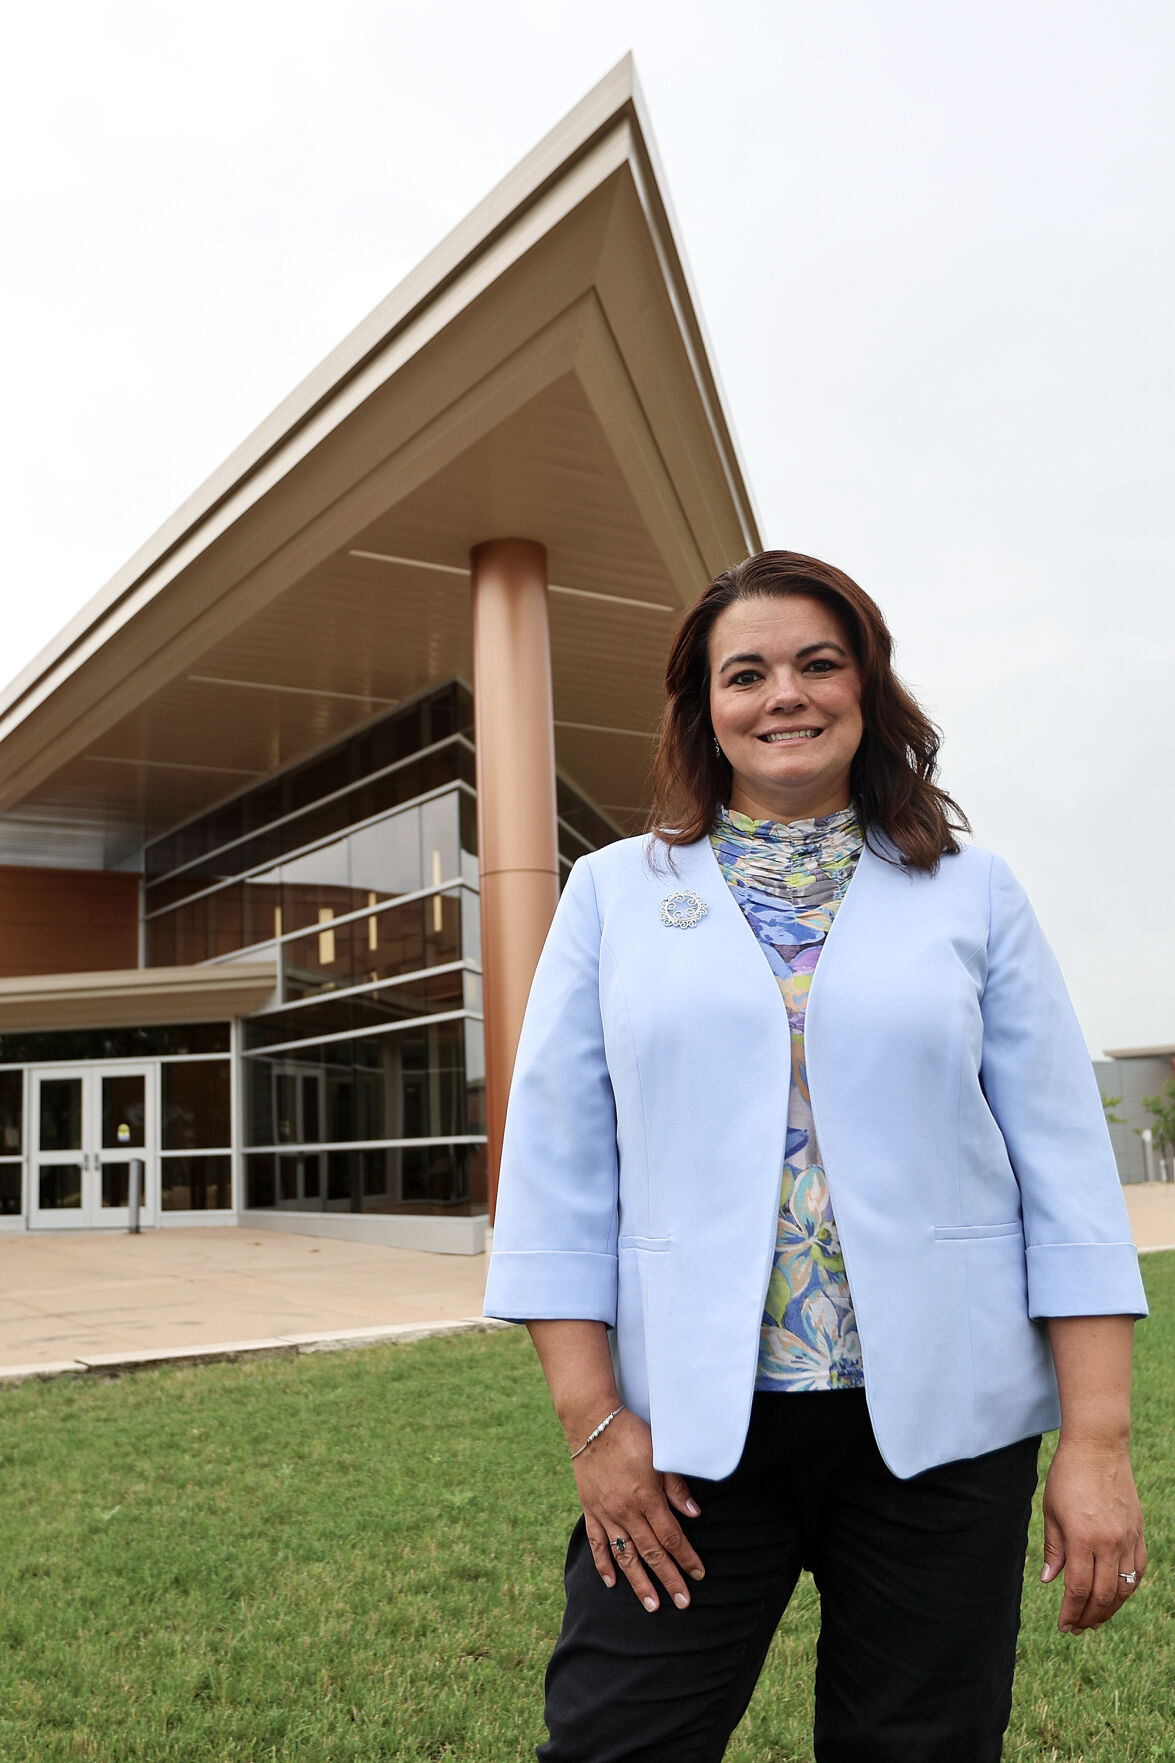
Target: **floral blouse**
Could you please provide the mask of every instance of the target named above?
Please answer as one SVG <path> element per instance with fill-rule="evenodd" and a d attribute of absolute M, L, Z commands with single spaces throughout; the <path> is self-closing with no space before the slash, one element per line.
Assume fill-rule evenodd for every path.
<path fill-rule="evenodd" d="M 722 808 L 710 836 L 722 873 L 761 946 L 782 993 L 790 1025 L 791 1057 L 788 1121 L 775 1254 L 761 1328 L 756 1388 L 763 1390 L 828 1390 L 863 1386 L 862 1358 L 852 1301 L 816 1137 L 807 1081 L 803 1031 L 808 993 L 823 943 L 857 865 L 864 834 L 852 806 L 829 816 L 787 823 L 758 820 Z"/>

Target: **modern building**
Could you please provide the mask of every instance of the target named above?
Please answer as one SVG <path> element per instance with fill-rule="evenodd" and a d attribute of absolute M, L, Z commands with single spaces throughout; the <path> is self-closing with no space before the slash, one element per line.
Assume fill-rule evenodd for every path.
<path fill-rule="evenodd" d="M 640 827 L 668 635 L 677 614 L 718 570 L 761 543 L 630 60 L 623 61 L 326 360 L 0 696 L 0 1229 L 126 1226 L 134 1167 L 145 1226 L 235 1222 L 462 1252 L 482 1247 L 513 1052 L 527 990 L 563 873 L 577 854 Z"/>
<path fill-rule="evenodd" d="M 1144 1134 L 1156 1124 L 1144 1105 L 1143 1098 L 1159 1096 L 1175 1076 L 1175 1045 L 1109 1050 L 1103 1059 L 1093 1064 L 1103 1098 L 1117 1098 L 1109 1128 L 1121 1181 L 1126 1184 L 1164 1179 L 1162 1160 Z M 1175 1179 L 1175 1169 L 1167 1169 L 1165 1179 Z"/>

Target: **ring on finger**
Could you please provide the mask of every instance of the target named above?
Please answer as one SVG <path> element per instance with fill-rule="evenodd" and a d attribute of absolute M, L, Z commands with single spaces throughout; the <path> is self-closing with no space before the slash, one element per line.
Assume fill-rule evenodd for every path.
<path fill-rule="evenodd" d="M 617 1556 L 621 1556 L 625 1554 L 628 1546 L 626 1538 L 621 1534 L 615 1537 L 612 1542 L 612 1549 Z"/>
<path fill-rule="evenodd" d="M 1126 1582 L 1129 1587 L 1133 1588 L 1137 1583 L 1138 1576 L 1136 1569 L 1129 1572 L 1119 1572 L 1118 1577 Z"/>

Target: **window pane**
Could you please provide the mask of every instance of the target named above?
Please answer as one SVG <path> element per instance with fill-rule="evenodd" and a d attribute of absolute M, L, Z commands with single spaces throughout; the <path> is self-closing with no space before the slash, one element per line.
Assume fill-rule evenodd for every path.
<path fill-rule="evenodd" d="M 408 1138 L 438 1138 L 467 1132 L 462 1023 L 441 1024 L 420 1034 L 409 1032 L 398 1038 L 403 1042 L 403 1130 L 401 1136 Z"/>
<path fill-rule="evenodd" d="M 457 793 L 455 792 L 421 805 L 420 809 L 422 862 L 425 886 L 435 886 L 460 874 L 459 841 L 459 811 Z"/>
<path fill-rule="evenodd" d="M 272 1012 L 245 1021 L 245 1043 L 248 1050 L 266 1047 L 289 1041 L 311 1040 L 316 1036 L 347 1032 L 353 1025 L 354 997 L 333 998 L 327 997 L 286 1011 Z"/>
<path fill-rule="evenodd" d="M 433 895 L 423 902 L 425 910 L 425 952 L 427 965 L 442 965 L 461 959 L 461 899 L 459 894 Z"/>
<path fill-rule="evenodd" d="M 19 1162 L 0 1162 L 0 1216 L 18 1216 L 21 1212 L 21 1183 L 22 1167 Z"/>
<path fill-rule="evenodd" d="M 323 991 L 349 987 L 354 983 L 352 960 L 355 941 L 366 934 L 366 924 L 361 921 L 336 926 L 324 906 L 318 929 L 312 935 L 291 939 L 282 946 L 286 996 L 290 1001 Z"/>
<path fill-rule="evenodd" d="M 175 929 L 175 964 L 193 964 L 232 952 L 242 946 L 242 889 L 239 883 L 176 908 L 172 916 Z"/>
<path fill-rule="evenodd" d="M 466 1132 L 473 1134 L 486 1133 L 485 1089 L 484 1024 L 468 1017 L 463 1023 L 465 1056 Z"/>
<path fill-rule="evenodd" d="M 465 1177 L 470 1200 L 475 1210 L 485 1206 L 488 1200 L 488 1165 L 487 1148 L 484 1143 L 466 1146 L 466 1172 Z"/>
<path fill-rule="evenodd" d="M 401 894 L 417 891 L 423 885 L 420 850 L 420 809 L 412 809 L 390 816 L 350 835 L 350 876 L 352 889 L 358 894 L 354 905 L 374 904 Z"/>
<path fill-rule="evenodd" d="M 282 1155 L 276 1159 L 277 1173 L 276 1204 L 282 1209 L 317 1211 L 322 1209 L 323 1166 L 325 1162 L 325 1154 L 313 1153 L 298 1155 Z"/>
<path fill-rule="evenodd" d="M 23 1073 L 18 1070 L 0 1071 L 0 1152 L 4 1155 L 19 1155 L 22 1150 Z"/>
<path fill-rule="evenodd" d="M 354 1020 L 357 1027 L 375 1026 L 384 1022 L 390 1023 L 424 1015 L 463 1008 L 463 972 L 459 969 L 426 974 L 403 983 L 386 986 L 375 992 L 361 994 L 354 999 Z"/>
<path fill-rule="evenodd" d="M 231 1205 L 231 1158 L 227 1155 L 217 1156 L 186 1156 L 161 1159 L 161 1205 L 163 1211 L 195 1211 L 228 1209 Z"/>
<path fill-rule="evenodd" d="M 101 1173 L 101 1204 L 103 1208 L 125 1208 L 129 1203 L 130 1162 L 118 1160 L 103 1162 Z M 140 1185 L 139 1198 L 142 1205 L 142 1189 Z"/>
<path fill-rule="evenodd" d="M 370 787 L 370 793 L 364 792 L 366 804 L 370 813 L 379 813 L 397 807 L 422 793 L 420 761 L 416 760 L 404 765 L 395 771 L 373 780 Z"/>
<path fill-rule="evenodd" d="M 473 962 L 480 968 L 481 962 L 481 938 L 480 895 L 466 888 L 461 891 L 460 900 L 461 924 L 461 953 L 464 958 Z"/>
<path fill-rule="evenodd" d="M 39 1127 L 40 1150 L 47 1152 L 80 1151 L 81 1147 L 82 1113 L 82 1078 L 64 1078 L 42 1081 L 40 1088 Z"/>
<path fill-rule="evenodd" d="M 275 1203 L 276 1158 L 272 1155 L 253 1155 L 245 1158 L 245 1208 L 272 1208 Z"/>
<path fill-rule="evenodd" d="M 462 791 L 459 795 L 459 835 L 461 851 L 461 877 L 476 888 L 479 879 L 476 801 L 468 792 Z"/>
<path fill-rule="evenodd" d="M 465 1147 L 459 1146 L 406 1147 L 403 1152 L 402 1173 L 402 1197 L 405 1202 L 445 1206 L 469 1200 L 468 1165 Z"/>
<path fill-rule="evenodd" d="M 285 924 L 282 914 L 282 896 L 280 868 L 273 868 L 243 882 L 243 947 L 272 940 L 281 935 L 289 926 Z"/>
<path fill-rule="evenodd" d="M 355 1152 L 342 1152 L 334 1151 L 327 1154 L 328 1176 L 327 1211 L 362 1211 L 361 1182 L 362 1178 L 360 1154 Z"/>
<path fill-rule="evenodd" d="M 166 1062 L 161 1068 L 162 1107 L 161 1144 L 165 1150 L 227 1146 L 231 1144 L 230 1068 L 229 1061 Z"/>
<path fill-rule="evenodd" d="M 342 839 L 281 865 L 283 929 L 288 932 L 315 925 L 327 918 L 343 916 L 363 901 L 353 900 L 350 892 L 348 840 Z"/>
<path fill-rule="evenodd" d="M 42 1210 L 66 1210 L 81 1209 L 81 1169 L 79 1163 L 65 1164 L 43 1164 L 39 1170 L 39 1205 Z"/>
<path fill-rule="evenodd" d="M 140 1074 L 117 1073 L 101 1076 L 102 1145 L 104 1149 L 132 1147 L 141 1149 L 145 1143 L 145 1078 Z"/>
<path fill-rule="evenodd" d="M 448 782 L 456 780 L 458 769 L 458 749 L 454 744 L 422 757 L 419 763 L 420 771 L 420 789 L 421 793 L 436 789 Z"/>
<path fill-rule="evenodd" d="M 175 913 L 166 913 L 160 918 L 146 921 L 146 953 L 147 965 L 151 967 L 167 967 L 177 965 L 177 934 Z"/>
<path fill-rule="evenodd" d="M 483 1010 L 483 1001 L 482 980 L 480 974 L 465 969 L 464 976 L 464 1007 L 468 1010 L 481 1014 Z"/>
<path fill-rule="evenodd" d="M 425 922 L 426 901 L 416 900 L 357 922 L 355 929 L 355 983 L 372 983 L 422 969 L 426 965 Z"/>

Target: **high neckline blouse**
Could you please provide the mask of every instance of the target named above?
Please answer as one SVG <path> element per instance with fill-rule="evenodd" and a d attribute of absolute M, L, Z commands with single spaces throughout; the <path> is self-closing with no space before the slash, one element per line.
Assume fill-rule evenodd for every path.
<path fill-rule="evenodd" d="M 804 1035 L 808 994 L 823 945 L 852 878 L 865 841 L 854 806 L 829 815 L 791 822 L 761 820 L 722 808 L 709 837 L 724 878 L 757 939 L 779 987 L 788 1016 L 791 1042 L 790 1071 L 780 1072 L 779 1081 L 789 1086 L 788 1123 L 774 1259 L 761 1326 L 756 1388 L 775 1391 L 856 1388 L 863 1383 L 863 1367 L 854 1311 L 815 1129 L 808 1087 Z"/>
<path fill-rule="evenodd" d="M 736 835 L 751 841 L 794 852 L 818 849 L 830 855 L 859 852 L 864 838 L 855 804 L 826 816 L 786 821 L 755 818 L 722 806 L 718 810 L 716 832 Z"/>

